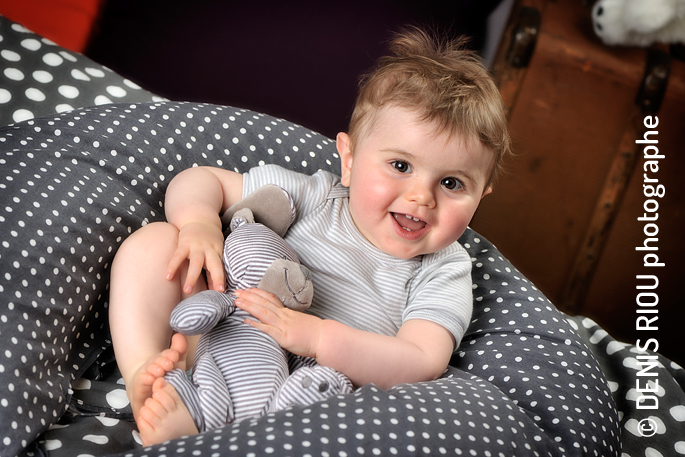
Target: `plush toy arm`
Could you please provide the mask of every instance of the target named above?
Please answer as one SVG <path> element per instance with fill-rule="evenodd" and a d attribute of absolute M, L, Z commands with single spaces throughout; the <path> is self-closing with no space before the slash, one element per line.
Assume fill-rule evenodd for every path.
<path fill-rule="evenodd" d="M 238 211 L 245 208 L 249 208 L 254 215 L 254 222 L 260 223 L 268 227 L 275 232 L 281 237 L 283 237 L 295 218 L 296 212 L 293 200 L 289 193 L 280 187 L 275 185 L 265 185 L 243 199 L 226 210 L 222 217 L 223 226 L 229 226 L 234 214 Z"/>
<path fill-rule="evenodd" d="M 228 294 L 212 290 L 203 291 L 182 301 L 172 312 L 170 320 L 171 327 L 177 332 L 187 335 L 196 335 L 206 333 L 212 329 L 220 320 L 233 313 L 235 309 L 234 301 L 236 297 L 232 293 Z"/>

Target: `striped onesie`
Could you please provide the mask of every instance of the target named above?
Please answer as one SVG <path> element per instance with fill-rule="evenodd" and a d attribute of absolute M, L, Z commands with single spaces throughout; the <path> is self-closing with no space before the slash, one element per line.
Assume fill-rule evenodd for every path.
<path fill-rule="evenodd" d="M 424 319 L 441 325 L 453 335 L 458 346 L 470 321 L 472 310 L 471 260 L 465 249 L 457 242 L 438 252 L 409 259 L 398 259 L 383 252 L 367 241 L 356 228 L 349 210 L 348 189 L 341 184 L 338 176 L 322 170 L 311 176 L 291 171 L 275 165 L 264 165 L 243 174 L 243 198 L 265 184 L 275 184 L 285 189 L 293 198 L 297 212 L 296 218 L 284 238 L 295 251 L 303 264 L 311 271 L 314 285 L 314 296 L 312 306 L 306 311 L 321 318 L 335 320 L 357 329 L 394 336 L 405 321 L 415 319 Z"/>

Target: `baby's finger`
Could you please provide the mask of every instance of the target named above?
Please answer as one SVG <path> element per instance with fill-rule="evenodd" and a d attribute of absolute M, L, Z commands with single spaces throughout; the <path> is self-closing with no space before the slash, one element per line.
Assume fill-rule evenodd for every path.
<path fill-rule="evenodd" d="M 277 308 L 283 308 L 284 306 L 280 300 L 272 293 L 262 289 L 257 288 L 253 288 L 242 291 L 240 297 L 242 298 L 245 296 L 249 297 L 250 300 L 265 306 L 272 305 Z"/>
<path fill-rule="evenodd" d="M 217 256 L 207 256 L 205 267 L 207 275 L 208 289 L 223 292 L 225 287 L 224 282 L 224 267 L 221 258 Z"/>
<path fill-rule="evenodd" d="M 175 275 L 182 264 L 187 258 L 187 254 L 177 250 L 172 257 L 168 265 L 166 273 L 166 279 L 171 280 Z"/>
<path fill-rule="evenodd" d="M 281 344 L 280 337 L 282 336 L 282 332 L 277 327 L 270 325 L 251 319 L 245 319 L 245 324 L 249 325 L 255 328 L 272 337 L 279 345 Z"/>
<path fill-rule="evenodd" d="M 193 291 L 202 271 L 204 264 L 204 259 L 197 256 L 192 256 L 189 260 L 188 272 L 187 273 L 186 278 L 183 289 L 183 292 L 190 295 Z"/>
<path fill-rule="evenodd" d="M 235 306 L 250 314 L 261 323 L 273 325 L 279 318 L 271 304 L 260 299 L 256 301 L 250 298 L 242 298 L 246 295 L 244 294 L 235 301 Z"/>

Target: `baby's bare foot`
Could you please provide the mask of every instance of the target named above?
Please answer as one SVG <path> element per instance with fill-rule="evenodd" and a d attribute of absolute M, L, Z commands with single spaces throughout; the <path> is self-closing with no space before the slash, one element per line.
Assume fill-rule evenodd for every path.
<path fill-rule="evenodd" d="M 172 338 L 171 347 L 148 359 L 134 375 L 133 382 L 127 384 L 127 394 L 131 402 L 134 417 L 136 421 L 140 410 L 145 403 L 147 399 L 151 397 L 153 393 L 153 385 L 156 379 L 161 378 L 168 372 L 176 368 L 186 370 L 186 356 L 188 349 L 188 344 L 186 339 L 183 335 L 175 334 Z"/>
<path fill-rule="evenodd" d="M 136 420 L 142 441 L 144 446 L 156 444 L 183 436 L 197 434 L 198 431 L 190 414 L 174 387 L 162 378 L 157 378 L 153 384 L 153 392 L 152 397 L 148 398 L 140 411 L 138 419 Z"/>

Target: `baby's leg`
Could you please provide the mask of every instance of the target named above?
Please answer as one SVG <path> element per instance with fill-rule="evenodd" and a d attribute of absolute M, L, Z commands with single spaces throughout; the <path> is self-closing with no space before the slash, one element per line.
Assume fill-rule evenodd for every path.
<path fill-rule="evenodd" d="M 190 414 L 175 389 L 162 378 L 158 378 L 153 385 L 153 396 L 147 399 L 140 411 L 140 416 L 137 422 L 142 441 L 144 446 L 156 444 L 183 436 L 197 434 L 198 431 Z"/>
<path fill-rule="evenodd" d="M 175 337 L 172 344 L 172 330 L 169 323 L 171 311 L 186 296 L 181 292 L 187 266 L 183 266 L 171 281 L 165 277 L 168 264 L 178 245 L 178 230 L 173 225 L 165 223 L 154 223 L 143 227 L 127 238 L 117 252 L 112 266 L 110 286 L 110 328 L 117 362 L 125 382 L 135 418 L 147 398 L 151 397 L 153 381 L 174 368 L 184 368 L 189 345 L 182 336 Z M 193 293 L 206 288 L 205 280 L 199 280 Z"/>

